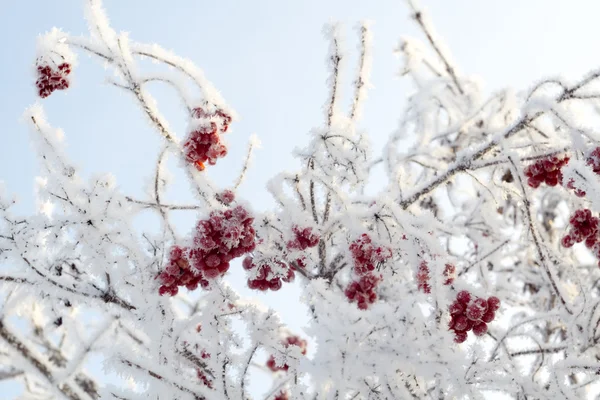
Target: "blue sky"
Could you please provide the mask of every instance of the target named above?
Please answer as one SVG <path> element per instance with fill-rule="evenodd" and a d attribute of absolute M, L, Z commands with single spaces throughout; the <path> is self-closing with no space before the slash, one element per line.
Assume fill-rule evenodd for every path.
<path fill-rule="evenodd" d="M 407 95 L 413 91 L 408 82 L 396 78 L 402 63 L 392 53 L 402 35 L 421 37 L 414 24 L 407 18 L 408 10 L 402 1 L 320 0 L 285 1 L 124 0 L 104 0 L 113 28 L 130 32 L 131 39 L 142 42 L 156 42 L 197 63 L 241 117 L 227 137 L 230 149 L 229 156 L 207 171 L 214 181 L 226 186 L 231 185 L 240 169 L 249 136 L 255 132 L 263 142 L 239 195 L 251 201 L 257 211 L 274 205 L 263 185 L 276 170 L 296 168 L 296 163 L 289 155 L 295 146 L 303 145 L 310 127 L 322 125 L 328 72 L 324 66 L 328 46 L 321 33 L 323 25 L 332 19 L 346 23 L 346 47 L 350 52 L 343 87 L 350 93 L 356 62 L 356 37 L 352 28 L 362 18 L 372 19 L 374 37 L 372 89 L 365 107 L 363 125 L 372 135 L 376 150 L 396 127 Z M 526 88 L 535 79 L 548 75 L 562 75 L 574 79 L 600 63 L 598 48 L 600 3 L 595 1 L 570 2 L 555 0 L 451 1 L 433 0 L 424 2 L 439 33 L 443 35 L 461 72 L 481 76 L 490 91 L 509 86 L 519 90 Z M 68 91 L 55 93 L 43 101 L 50 123 L 65 129 L 68 154 L 85 175 L 112 171 L 125 193 L 141 197 L 159 151 L 160 139 L 128 96 L 103 82 L 107 73 L 99 63 L 80 53 L 78 66 L 73 73 L 73 85 Z M 36 101 L 33 68 L 36 36 L 56 26 L 76 35 L 87 32 L 80 1 L 3 0 L 0 10 L 0 33 L 4 54 L 0 77 L 0 118 L 3 122 L 0 132 L 0 176 L 9 191 L 20 196 L 22 213 L 33 211 L 33 184 L 38 168 L 29 143 L 28 127 L 19 120 L 25 108 Z M 187 121 L 177 99 L 170 91 L 158 87 L 151 90 L 181 138 Z M 295 305 L 298 293 L 286 294 L 279 293 L 261 299 L 271 304 L 285 303 L 288 310 L 301 310 Z M 191 201 L 183 176 L 175 173 L 175 190 L 170 194 L 173 201 Z M 296 311 L 283 318 L 296 329 L 305 322 Z M 180 233 L 185 233 L 193 219 L 177 216 Z M 242 282 L 242 276 L 235 276 L 233 281 Z"/>

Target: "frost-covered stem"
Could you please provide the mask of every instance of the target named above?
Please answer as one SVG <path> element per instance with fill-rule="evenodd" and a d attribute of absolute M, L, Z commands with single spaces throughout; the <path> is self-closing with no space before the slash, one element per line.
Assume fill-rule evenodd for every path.
<path fill-rule="evenodd" d="M 16 336 L 6 328 L 2 319 L 0 319 L 0 338 L 16 352 L 22 358 L 35 369 L 37 375 L 44 379 L 52 388 L 56 389 L 55 393 L 60 395 L 64 398 L 70 400 L 82 400 L 68 384 L 57 385 L 53 376 L 51 369 L 41 360 Z"/>
<path fill-rule="evenodd" d="M 521 158 L 522 161 L 533 161 L 550 157 L 560 155 L 570 150 L 571 146 L 567 146 L 556 149 L 544 151 L 531 156 L 526 156 Z M 470 170 L 475 170 L 497 165 L 505 164 L 509 162 L 506 158 L 502 157 L 497 158 L 492 160 L 478 163 L 471 163 Z"/>
<path fill-rule="evenodd" d="M 236 189 L 240 186 L 244 179 L 247 171 L 249 167 L 253 152 L 255 144 L 255 143 L 252 139 L 248 144 L 248 148 L 242 169 L 234 185 L 234 189 Z"/>
<path fill-rule="evenodd" d="M 351 108 L 350 115 L 350 120 L 356 120 L 360 114 L 360 110 L 364 101 L 366 94 L 369 76 L 368 77 L 370 65 L 371 35 L 367 21 L 362 21 L 360 28 L 360 52 L 359 67 L 357 77 L 355 81 L 355 92 Z"/>
<path fill-rule="evenodd" d="M 193 113 L 192 112 L 192 108 L 188 102 L 186 96 L 182 92 L 181 88 L 175 82 L 170 79 L 163 77 L 149 77 L 151 78 L 146 78 L 140 81 L 140 84 L 144 85 L 143 84 L 151 82 L 161 82 L 165 83 L 169 85 L 175 89 L 186 108 L 189 114 Z"/>
<path fill-rule="evenodd" d="M 567 346 L 556 346 L 558 347 L 546 348 L 532 349 L 522 350 L 510 353 L 510 357 L 523 356 L 538 354 L 554 354 L 563 351 L 567 349 Z"/>
<path fill-rule="evenodd" d="M 400 204 L 403 209 L 406 209 L 413 204 L 458 173 L 467 170 L 470 166 L 472 162 L 479 159 L 485 155 L 498 145 L 503 139 L 508 138 L 520 131 L 528 124 L 543 113 L 539 112 L 531 117 L 524 117 L 515 124 L 500 137 L 493 138 L 487 143 L 483 145 L 468 158 L 462 160 L 458 157 L 459 161 L 450 167 L 444 172 L 439 175 L 407 198 L 401 201 Z"/>
<path fill-rule="evenodd" d="M 131 197 L 126 197 L 126 200 L 139 205 L 145 206 L 145 208 L 160 208 L 168 210 L 197 210 L 203 208 L 203 207 L 195 205 L 179 205 L 165 204 L 163 203 L 159 204 L 152 202 L 145 201 L 134 199 Z"/>
<path fill-rule="evenodd" d="M 172 238 L 175 238 L 175 234 L 169 222 L 167 213 L 165 211 L 161 206 L 160 208 L 161 203 L 160 198 L 160 177 L 161 167 L 163 160 L 168 148 L 166 145 L 161 151 L 158 160 L 156 167 L 155 173 L 154 186 L 154 195 L 157 206 L 156 208 L 159 212 L 162 218 L 165 225 L 164 228 L 169 231 Z"/>
<path fill-rule="evenodd" d="M 466 273 L 470 270 L 471 267 L 478 264 L 487 258 L 494 254 L 501 249 L 507 244 L 510 242 L 510 239 L 507 239 L 484 255 L 480 257 L 476 260 L 472 262 L 466 267 L 458 273 L 458 277 L 459 277 Z"/>
<path fill-rule="evenodd" d="M 22 257 L 26 264 L 38 275 L 55 287 L 71 294 L 107 303 L 112 303 L 128 311 L 135 310 L 136 307 L 123 300 L 107 289 L 101 296 L 97 296 L 84 292 L 78 291 L 72 288 L 63 285 L 51 279 L 35 267 L 26 257 Z M 98 290 L 102 290 L 97 287 L 94 284 L 94 286 Z"/>
<path fill-rule="evenodd" d="M 522 192 L 523 200 L 528 227 L 533 239 L 534 244 L 541 264 L 544 269 L 555 294 L 557 296 L 564 307 L 569 314 L 573 314 L 573 312 L 566 300 L 559 287 L 555 277 L 556 273 L 550 269 L 549 262 L 541 246 L 541 240 L 538 235 L 537 229 L 531 214 L 531 204 L 527 195 L 527 192 L 517 166 L 512 157 L 509 154 L 508 159 L 513 167 L 513 172 Z"/>
<path fill-rule="evenodd" d="M 153 378 L 163 382 L 181 391 L 189 394 L 193 396 L 195 400 L 207 400 L 204 396 L 199 394 L 194 391 L 168 379 L 161 375 L 134 362 L 128 360 L 122 359 L 121 361 L 123 364 L 136 369 L 147 374 L 148 375 Z"/>
<path fill-rule="evenodd" d="M 109 321 L 106 323 L 99 329 L 97 331 L 85 347 L 80 351 L 78 349 L 76 356 L 59 376 L 55 377 L 61 382 L 64 382 L 70 379 L 77 371 L 82 364 L 87 358 L 88 355 L 95 343 L 99 341 L 104 334 L 111 328 L 113 323 L 116 319 L 111 317 Z"/>
<path fill-rule="evenodd" d="M 250 365 L 251 365 L 252 361 L 253 358 L 259 346 L 258 343 L 257 345 L 256 343 L 250 352 L 247 361 L 245 362 L 243 372 L 241 376 L 241 388 L 242 400 L 246 400 L 246 388 L 245 386 L 247 373 Z"/>
<path fill-rule="evenodd" d="M 426 36 L 430 44 L 439 57 L 443 63 L 446 71 L 449 75 L 453 81 L 460 94 L 464 96 L 464 91 L 460 84 L 456 75 L 455 69 L 450 63 L 447 56 L 443 54 L 440 47 L 438 38 L 434 37 L 432 30 L 424 21 L 423 16 L 423 11 L 419 10 L 414 4 L 413 0 L 408 0 L 408 3 L 414 12 L 414 18 Z"/>
<path fill-rule="evenodd" d="M 227 367 L 229 363 L 229 359 L 226 357 L 224 361 L 222 366 L 221 377 L 223 388 L 223 393 L 226 399 L 228 400 L 230 399 L 227 388 Z"/>
<path fill-rule="evenodd" d="M 338 26 L 334 24 L 331 28 L 332 32 L 331 39 L 332 53 L 330 57 L 332 70 L 331 73 L 331 93 L 327 108 L 327 117 L 326 122 L 328 127 L 331 127 L 336 110 L 338 94 L 340 61 L 343 59 L 339 49 Z"/>

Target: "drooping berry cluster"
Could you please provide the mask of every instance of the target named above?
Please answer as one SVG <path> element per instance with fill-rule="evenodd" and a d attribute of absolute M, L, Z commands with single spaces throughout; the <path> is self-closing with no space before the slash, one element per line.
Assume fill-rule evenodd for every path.
<path fill-rule="evenodd" d="M 60 63 L 56 70 L 47 64 L 37 66 L 38 78 L 36 82 L 36 86 L 38 90 L 38 93 L 41 98 L 46 98 L 53 92 L 56 90 L 63 90 L 69 88 L 69 83 L 68 76 L 71 71 L 71 66 L 67 63 Z"/>
<path fill-rule="evenodd" d="M 306 250 L 307 248 L 311 248 L 315 246 L 319 243 L 320 237 L 317 233 L 314 233 L 311 227 L 301 228 L 295 224 L 292 229 L 295 236 L 293 240 L 288 241 L 287 248 L 291 250 Z"/>
<path fill-rule="evenodd" d="M 202 275 L 191 270 L 187 256 L 188 249 L 175 246 L 171 250 L 169 260 L 163 271 L 158 277 L 162 284 L 159 288 L 159 294 L 174 296 L 178 293 L 178 287 L 184 286 L 189 290 L 195 290 L 200 285 L 205 288 L 210 284 Z"/>
<path fill-rule="evenodd" d="M 577 197 L 584 197 L 586 194 L 586 192 L 582 190 L 575 187 L 575 182 L 573 178 L 570 178 L 566 186 L 568 189 L 572 189 Z"/>
<path fill-rule="evenodd" d="M 365 233 L 360 237 L 350 244 L 350 251 L 354 260 L 354 270 L 357 275 L 362 275 L 374 271 L 377 263 L 385 262 L 388 259 L 392 257 L 391 249 L 380 246 L 377 247 L 373 246 L 372 241 L 369 235 Z"/>
<path fill-rule="evenodd" d="M 526 167 L 525 174 L 528 179 L 528 185 L 533 188 L 539 187 L 541 183 L 545 183 L 549 186 L 555 186 L 562 182 L 563 177 L 562 175 L 561 168 L 567 164 L 569 160 L 569 157 L 565 157 L 561 159 L 555 156 L 553 156 L 538 160 L 533 164 Z"/>
<path fill-rule="evenodd" d="M 255 231 L 252 225 L 253 219 L 244 207 L 239 205 L 234 208 L 223 211 L 213 211 L 208 219 L 199 221 L 196 228 L 195 236 L 193 240 L 194 247 L 189 250 L 189 256 L 190 264 L 206 278 L 211 279 L 223 275 L 229 268 L 229 261 L 255 249 Z"/>
<path fill-rule="evenodd" d="M 277 291 L 282 287 L 282 282 L 292 282 L 295 276 L 294 272 L 285 262 L 278 260 L 263 260 L 258 263 L 254 263 L 253 258 L 249 256 L 243 260 L 243 268 L 250 271 L 255 270 L 257 275 L 252 279 L 248 279 L 247 283 L 249 288 L 264 291 L 268 290 Z"/>
<path fill-rule="evenodd" d="M 392 252 L 389 248 L 381 246 L 374 246 L 369 235 L 365 233 L 351 243 L 349 247 L 354 263 L 353 271 L 359 280 L 352 281 L 345 291 L 346 296 L 350 302 L 356 301 L 359 309 L 366 310 L 369 304 L 373 304 L 377 300 L 376 287 L 381 280 L 381 276 L 376 276 L 373 272 L 378 264 L 384 262 L 392 257 Z"/>
<path fill-rule="evenodd" d="M 599 174 L 600 176 L 600 147 L 596 147 L 588 156 L 586 160 L 587 165 L 591 166 L 594 173 Z"/>
<path fill-rule="evenodd" d="M 495 312 L 500 308 L 500 300 L 494 296 L 489 297 L 487 300 L 482 298 L 471 299 L 471 294 L 467 291 L 460 291 L 457 295 L 456 300 L 449 306 L 450 318 L 449 329 L 455 332 L 455 343 L 463 343 L 467 338 L 468 331 L 472 330 L 475 336 L 481 336 L 488 332 L 487 324 L 493 321 L 495 317 Z"/>
<path fill-rule="evenodd" d="M 419 290 L 427 294 L 431 293 L 430 276 L 430 271 L 427 262 L 423 260 L 420 264 L 417 270 L 416 276 L 417 286 Z M 455 278 L 455 273 L 456 269 L 454 265 L 446 263 L 443 273 L 443 285 L 449 285 L 453 283 Z"/>
<path fill-rule="evenodd" d="M 373 304 L 377 299 L 377 295 L 375 291 L 376 288 L 381 279 L 373 274 L 369 273 L 362 276 L 356 281 L 351 282 L 349 286 L 345 289 L 345 294 L 350 303 L 356 301 L 359 309 L 364 310 L 368 308 L 369 304 Z"/>
<path fill-rule="evenodd" d="M 253 219 L 245 208 L 239 206 L 223 211 L 213 211 L 207 220 L 198 221 L 192 247 L 186 248 L 175 246 L 171 250 L 169 260 L 164 269 L 158 277 L 162 284 L 159 289 L 159 295 L 177 295 L 179 286 L 184 286 L 190 290 L 195 290 L 199 285 L 206 289 L 209 285 L 209 279 L 213 279 L 226 273 L 229 268 L 231 260 L 255 249 L 255 232 L 252 226 Z"/>
<path fill-rule="evenodd" d="M 569 221 L 571 228 L 569 233 L 562 238 L 561 245 L 567 248 L 571 247 L 576 243 L 585 242 L 586 247 L 588 247 L 597 258 L 600 259 L 600 251 L 599 228 L 600 219 L 597 217 L 593 217 L 590 209 L 581 209 L 574 212 Z"/>
<path fill-rule="evenodd" d="M 300 347 L 301 353 L 302 355 L 306 355 L 307 349 L 307 341 L 300 338 L 299 336 L 292 335 L 281 341 L 286 348 L 290 346 L 296 346 Z M 267 367 L 274 372 L 281 371 L 288 371 L 289 367 L 287 364 L 281 366 L 277 366 L 273 355 L 271 355 L 267 362 Z"/>
<path fill-rule="evenodd" d="M 419 290 L 427 294 L 431 293 L 431 286 L 429 283 L 430 277 L 429 272 L 429 268 L 426 261 L 423 260 L 420 264 L 417 271 L 416 276 L 417 286 Z"/>
<path fill-rule="evenodd" d="M 456 268 L 453 264 L 449 264 L 447 263 L 443 272 L 444 277 L 444 281 L 443 284 L 446 285 L 451 285 L 454 281 L 456 272 Z"/>
<path fill-rule="evenodd" d="M 218 158 L 222 158 L 226 156 L 227 152 L 226 146 L 221 142 L 220 133 L 226 133 L 231 122 L 231 117 L 221 110 L 217 109 L 215 112 L 210 113 L 201 108 L 194 108 L 192 111 L 192 122 L 193 126 L 184 144 L 184 148 L 187 161 L 194 164 L 199 171 L 204 170 L 206 161 L 211 165 L 215 165 Z"/>

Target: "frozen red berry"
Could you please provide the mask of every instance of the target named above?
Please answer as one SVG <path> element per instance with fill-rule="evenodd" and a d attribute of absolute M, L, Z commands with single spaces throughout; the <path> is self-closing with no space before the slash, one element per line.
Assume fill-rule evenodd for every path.
<path fill-rule="evenodd" d="M 476 336 L 483 336 L 488 331 L 488 327 L 486 323 L 484 322 L 479 322 L 473 326 L 473 334 Z"/>

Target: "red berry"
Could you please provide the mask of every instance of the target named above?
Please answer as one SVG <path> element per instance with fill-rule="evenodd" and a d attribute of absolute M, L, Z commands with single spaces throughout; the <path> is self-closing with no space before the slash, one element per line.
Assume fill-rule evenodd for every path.
<path fill-rule="evenodd" d="M 455 337 L 454 342 L 457 343 L 462 343 L 466 341 L 467 337 L 467 332 L 455 332 Z"/>
<path fill-rule="evenodd" d="M 499 298 L 494 296 L 492 296 L 488 298 L 487 302 L 489 310 L 496 312 L 500 307 L 500 305 L 501 303 Z"/>
<path fill-rule="evenodd" d="M 487 324 L 484 322 L 480 322 L 476 324 L 475 324 L 473 328 L 473 332 L 475 336 L 481 336 L 485 335 L 486 332 L 487 334 L 488 329 Z"/>
<path fill-rule="evenodd" d="M 495 317 L 495 312 L 490 309 L 481 317 L 481 321 L 486 322 L 484 323 L 489 323 L 493 321 Z"/>
<path fill-rule="evenodd" d="M 466 305 L 470 302 L 471 296 L 469 292 L 463 290 L 458 293 L 456 299 L 465 305 Z"/>
<path fill-rule="evenodd" d="M 470 303 L 467 308 L 466 315 L 468 319 L 475 321 L 480 320 L 483 315 L 487 310 L 488 307 L 486 299 L 478 298 Z"/>
<path fill-rule="evenodd" d="M 459 315 L 464 313 L 466 309 L 466 307 L 463 302 L 458 301 L 454 301 L 456 302 L 453 302 L 449 309 L 451 315 Z"/>

